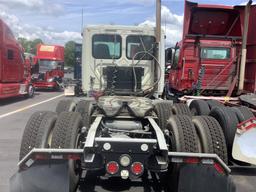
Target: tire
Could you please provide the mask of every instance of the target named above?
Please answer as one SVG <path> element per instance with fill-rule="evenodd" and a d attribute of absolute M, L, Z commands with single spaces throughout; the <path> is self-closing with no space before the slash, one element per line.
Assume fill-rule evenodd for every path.
<path fill-rule="evenodd" d="M 33 98 L 34 96 L 35 89 L 31 83 L 29 86 L 28 84 L 27 92 L 28 92 L 25 97 L 28 98 Z"/>
<path fill-rule="evenodd" d="M 178 115 L 170 117 L 167 123 L 166 128 L 169 130 L 170 134 L 171 143 L 169 151 L 182 152 L 190 152 L 195 153 L 199 152 L 198 144 L 197 139 L 196 130 L 190 117 L 185 115 Z"/>
<path fill-rule="evenodd" d="M 192 119 L 192 121 L 196 129 L 197 134 L 199 141 L 199 152 L 204 153 L 213 153 L 213 146 L 212 142 L 211 133 L 207 124 L 202 117 L 205 117 L 203 116 L 194 116 Z"/>
<path fill-rule="evenodd" d="M 246 120 L 243 114 L 238 108 L 239 107 L 232 107 L 231 109 L 236 115 L 239 122 L 240 123 Z"/>
<path fill-rule="evenodd" d="M 155 111 L 157 115 L 158 119 L 158 124 L 161 130 L 165 130 L 166 129 L 166 125 L 169 118 L 173 115 L 172 110 L 172 106 L 173 104 L 169 102 L 159 102 L 155 104 Z"/>
<path fill-rule="evenodd" d="M 195 153 L 199 152 L 198 141 L 195 128 L 190 117 L 185 115 L 176 115 L 169 118 L 166 128 L 169 130 L 169 151 L 180 152 L 184 152 Z M 170 163 L 168 167 L 168 170 L 162 178 L 163 183 L 166 187 L 168 192 L 169 191 L 178 191 L 179 175 L 180 165 L 175 163 Z"/>
<path fill-rule="evenodd" d="M 210 115 L 210 116 L 214 117 L 219 123 L 223 130 L 226 141 L 228 152 L 229 157 L 231 158 L 232 156 L 232 147 L 236 131 L 237 127 L 237 125 L 239 122 L 235 113 L 231 108 L 225 107 L 215 107 L 211 110 Z"/>
<path fill-rule="evenodd" d="M 231 111 L 234 111 L 238 119 L 239 123 L 240 123 L 249 119 L 253 117 L 254 117 L 254 116 L 252 112 L 248 107 L 242 106 L 240 107 L 234 107 L 230 108 L 233 110 Z"/>
<path fill-rule="evenodd" d="M 242 106 L 238 107 L 239 110 L 242 114 L 244 118 L 243 117 L 244 120 L 242 121 L 246 121 L 246 120 L 251 118 L 254 117 L 253 113 L 252 112 L 249 108 L 244 106 Z"/>
<path fill-rule="evenodd" d="M 26 156 L 33 148 L 48 148 L 50 144 L 48 136 L 49 137 L 53 129 L 55 122 L 57 118 L 57 114 L 53 112 L 43 111 L 38 111 L 40 112 L 35 112 L 30 118 L 27 123 L 23 134 L 22 139 L 20 150 L 19 159 L 20 160 Z"/>
<path fill-rule="evenodd" d="M 192 120 L 195 126 L 199 139 L 201 143 L 203 153 L 212 153 L 217 154 L 227 165 L 228 163 L 227 147 L 226 144 L 225 137 L 221 127 L 217 121 L 217 120 L 212 117 L 208 116 L 197 116 L 192 118 Z"/>
<path fill-rule="evenodd" d="M 82 119 L 80 114 L 76 112 L 62 112 L 58 117 L 57 121 L 56 121 L 52 136 L 52 148 L 56 148 L 73 149 L 77 148 L 78 145 L 77 140 L 78 142 L 79 133 L 82 127 Z M 76 164 L 77 165 L 76 161 L 70 159 L 69 163 L 70 191 L 75 191 L 76 188 L 79 180 L 80 170 L 75 168 Z"/>
<path fill-rule="evenodd" d="M 210 113 L 210 109 L 209 106 L 206 101 L 202 100 L 193 100 L 189 106 L 190 109 L 192 114 L 193 115 L 197 116 L 198 115 L 208 115 Z"/>
<path fill-rule="evenodd" d="M 92 106 L 93 107 L 92 105 L 94 101 L 88 100 L 80 100 L 77 104 L 76 108 L 76 112 L 80 113 L 80 114 L 82 118 L 83 124 L 86 128 L 90 128 L 89 127 L 91 123 Z"/>
<path fill-rule="evenodd" d="M 224 107 L 224 105 L 218 101 L 216 100 L 206 100 L 206 101 L 208 105 L 210 110 L 217 106 L 222 107 Z"/>
<path fill-rule="evenodd" d="M 189 108 L 186 104 L 180 103 L 175 103 L 174 105 L 173 103 L 172 110 L 173 114 L 178 115 L 185 115 L 192 116 L 191 112 Z"/>
<path fill-rule="evenodd" d="M 76 105 L 76 104 L 73 100 L 69 99 L 67 99 L 63 100 L 59 101 L 59 102 L 56 107 L 56 110 L 55 111 L 59 114 L 62 112 L 68 112 L 75 111 Z"/>

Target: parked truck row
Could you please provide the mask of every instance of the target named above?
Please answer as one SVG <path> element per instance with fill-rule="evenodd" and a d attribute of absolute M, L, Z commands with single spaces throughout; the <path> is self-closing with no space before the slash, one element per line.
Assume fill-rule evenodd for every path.
<path fill-rule="evenodd" d="M 0 19 L 0 85 L 0 99 L 21 96 L 29 97 L 33 97 L 35 89 L 59 89 L 62 85 L 62 80 L 64 76 L 64 47 L 57 45 L 47 45 L 39 44 L 37 47 L 37 51 L 36 55 L 25 53 L 23 48 L 16 39 L 13 34 L 11 30 L 4 21 Z"/>

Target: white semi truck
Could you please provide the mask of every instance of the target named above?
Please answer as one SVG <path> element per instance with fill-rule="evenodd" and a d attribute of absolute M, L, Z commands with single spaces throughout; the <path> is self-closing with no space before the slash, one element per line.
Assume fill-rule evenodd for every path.
<path fill-rule="evenodd" d="M 199 192 L 213 192 L 217 191 L 230 192 L 235 191 L 235 187 L 229 174 L 227 147 L 222 129 L 217 121 L 212 117 L 207 116 L 201 117 L 192 117 L 188 107 L 184 104 L 175 104 L 171 102 L 158 99 L 162 92 L 164 83 L 164 51 L 163 38 L 158 42 L 155 28 L 133 26 L 129 27 L 121 26 L 97 26 L 86 28 L 84 32 L 82 64 L 82 87 L 87 96 L 77 102 L 70 100 L 64 100 L 59 103 L 56 112 L 43 111 L 34 113 L 29 120 L 24 131 L 20 152 L 19 171 L 10 179 L 11 192 L 46 191 L 75 191 L 86 183 L 87 173 L 92 172 L 106 178 L 116 177 L 133 180 L 145 177 L 149 172 L 157 176 L 161 190 L 168 191 Z"/>

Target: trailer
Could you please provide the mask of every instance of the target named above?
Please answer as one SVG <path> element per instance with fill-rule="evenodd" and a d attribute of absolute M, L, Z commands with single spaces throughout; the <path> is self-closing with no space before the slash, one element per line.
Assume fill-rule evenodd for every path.
<path fill-rule="evenodd" d="M 48 45 L 38 44 L 37 47 L 37 52 L 35 58 L 37 71 L 33 74 L 32 78 L 33 84 L 35 88 L 42 89 L 48 89 L 57 90 L 61 88 L 62 86 L 62 80 L 64 76 L 64 48 L 63 46 L 55 45 Z"/>
<path fill-rule="evenodd" d="M 5 22 L 0 18 L 0 99 L 14 97 L 18 96 L 33 97 L 34 93 L 34 88 L 31 82 L 31 76 L 29 73 L 30 63 L 25 63 L 25 60 L 23 50 L 21 46 L 17 41 L 12 33 L 12 32 Z"/>

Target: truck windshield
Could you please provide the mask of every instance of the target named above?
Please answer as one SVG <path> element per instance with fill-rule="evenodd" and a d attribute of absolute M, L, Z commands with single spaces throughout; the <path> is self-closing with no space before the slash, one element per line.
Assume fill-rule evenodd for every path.
<path fill-rule="evenodd" d="M 230 48 L 221 48 L 209 47 L 205 47 L 207 48 L 202 48 L 201 51 L 201 58 L 206 59 L 229 59 L 230 57 Z"/>
<path fill-rule="evenodd" d="M 114 35 L 100 34 L 96 34 L 98 35 L 94 35 L 92 39 L 92 53 L 94 58 L 97 59 L 119 59 L 121 56 L 121 36 L 119 35 Z"/>
<path fill-rule="evenodd" d="M 57 68 L 59 63 L 58 61 L 46 60 L 39 60 L 39 71 L 42 72 L 43 72 L 55 69 Z"/>
<path fill-rule="evenodd" d="M 155 42 L 155 38 L 156 37 L 143 35 L 144 36 L 138 35 L 131 35 L 127 37 L 126 42 L 126 55 L 128 59 L 133 59 L 134 55 L 135 56 L 134 60 L 151 60 L 154 58 L 148 54 L 143 53 L 143 51 L 147 51 L 153 55 L 154 44 Z M 139 53 L 140 52 L 142 53 Z"/>

